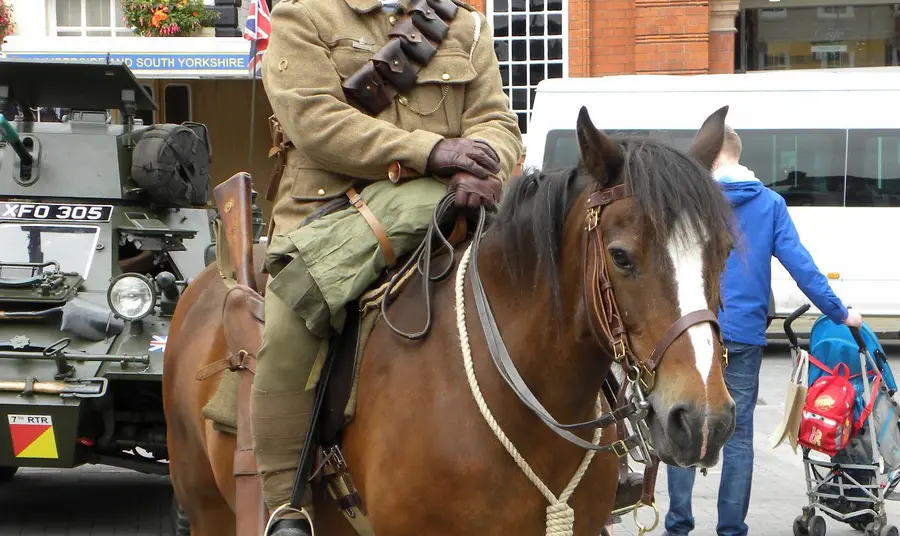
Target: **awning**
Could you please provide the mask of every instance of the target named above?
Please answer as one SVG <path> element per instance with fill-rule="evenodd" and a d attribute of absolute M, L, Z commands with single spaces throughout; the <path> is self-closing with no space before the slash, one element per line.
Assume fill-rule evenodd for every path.
<path fill-rule="evenodd" d="M 18 36 L 13 35 L 5 38 L 0 55 L 11 58 L 102 63 L 125 63 L 138 79 L 189 79 L 210 78 L 249 79 L 252 75 L 248 68 L 251 42 L 241 37 L 92 37 L 87 38 Z"/>

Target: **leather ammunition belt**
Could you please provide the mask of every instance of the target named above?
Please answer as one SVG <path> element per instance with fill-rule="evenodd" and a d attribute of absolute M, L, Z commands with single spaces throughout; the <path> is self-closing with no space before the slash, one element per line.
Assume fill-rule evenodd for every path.
<path fill-rule="evenodd" d="M 459 8 L 452 0 L 412 0 L 406 12 L 399 16 L 388 33 L 391 39 L 361 68 L 342 84 L 345 95 L 350 103 L 374 116 L 382 112 L 399 93 L 410 91 L 416 84 L 419 71 L 429 63 L 449 31 L 449 21 L 453 20 Z"/>

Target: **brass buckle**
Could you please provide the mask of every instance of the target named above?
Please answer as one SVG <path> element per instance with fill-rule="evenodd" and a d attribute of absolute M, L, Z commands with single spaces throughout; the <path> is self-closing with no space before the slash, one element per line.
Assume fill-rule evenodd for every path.
<path fill-rule="evenodd" d="M 623 339 L 619 338 L 613 342 L 614 358 L 616 362 L 620 362 L 625 358 L 626 354 L 625 344 Z"/>
<path fill-rule="evenodd" d="M 586 231 L 590 231 L 594 230 L 597 226 L 599 222 L 599 211 L 596 207 L 588 208 L 587 217 Z"/>
<path fill-rule="evenodd" d="M 630 451 L 630 449 L 627 445 L 624 440 L 617 440 L 610 445 L 614 453 L 620 458 L 627 455 Z"/>
<path fill-rule="evenodd" d="M 640 383 L 647 393 L 651 391 L 655 385 L 655 378 L 656 372 L 649 369 L 644 365 L 640 363 Z"/>
<path fill-rule="evenodd" d="M 723 345 L 723 356 L 724 366 L 727 367 L 729 362 L 728 357 L 728 348 Z"/>

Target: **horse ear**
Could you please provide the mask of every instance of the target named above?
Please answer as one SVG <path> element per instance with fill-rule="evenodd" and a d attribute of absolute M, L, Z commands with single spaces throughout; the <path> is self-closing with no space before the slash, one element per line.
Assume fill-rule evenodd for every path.
<path fill-rule="evenodd" d="M 605 188 L 614 178 L 618 176 L 624 163 L 624 157 L 621 151 L 614 141 L 605 135 L 595 127 L 590 118 L 587 109 L 583 106 L 580 110 L 577 121 L 576 131 L 581 165 L 591 175 Z"/>
<path fill-rule="evenodd" d="M 710 169 L 717 158 L 723 144 L 725 131 L 725 120 L 729 107 L 726 105 L 712 113 L 703 123 L 695 137 L 689 151 L 691 155 L 701 163 L 706 169 Z"/>

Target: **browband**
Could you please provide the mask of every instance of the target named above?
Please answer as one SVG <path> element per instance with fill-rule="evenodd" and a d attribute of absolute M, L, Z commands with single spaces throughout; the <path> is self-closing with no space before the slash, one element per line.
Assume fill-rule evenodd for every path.
<path fill-rule="evenodd" d="M 400 15 L 388 33 L 391 39 L 362 67 L 342 84 L 345 95 L 351 103 L 373 115 L 377 115 L 389 106 L 394 97 L 401 92 L 407 92 L 415 86 L 419 71 L 429 63 L 449 31 L 449 21 L 453 20 L 459 8 L 452 0 L 412 0 L 406 13 Z"/>

